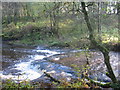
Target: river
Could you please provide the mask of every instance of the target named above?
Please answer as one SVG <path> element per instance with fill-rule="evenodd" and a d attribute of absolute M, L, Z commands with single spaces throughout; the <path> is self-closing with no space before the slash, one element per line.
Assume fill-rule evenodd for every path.
<path fill-rule="evenodd" d="M 44 73 L 45 72 L 46 72 L 52 75 L 54 78 L 59 79 L 65 78 L 68 82 L 69 81 L 72 79 L 77 78 L 76 71 L 70 67 L 55 63 L 50 61 L 50 60 L 54 58 L 54 60 L 60 60 L 60 58 L 68 57 L 66 56 L 70 53 L 74 53 L 84 51 L 82 50 L 75 50 L 71 49 L 59 48 L 54 47 L 50 48 L 42 46 L 35 46 L 19 45 L 3 44 L 2 47 L 2 70 L 0 73 L 0 75 L 3 80 L 11 78 L 16 81 L 26 80 L 35 81 L 39 81 L 50 82 L 50 78 L 46 77 Z M 89 77 L 94 79 L 96 76 L 100 82 L 101 81 L 107 82 L 111 81 L 105 74 L 106 68 L 103 62 L 104 61 L 96 61 L 96 59 L 93 59 L 91 62 L 90 66 L 91 68 L 89 73 L 90 73 Z M 111 63 L 114 70 L 114 72 L 117 78 L 120 78 L 120 74 L 119 65 L 120 67 L 119 58 L 120 52 L 115 52 L 111 51 L 110 54 L 110 56 L 114 57 L 111 59 Z M 98 55 L 99 57 L 99 54 Z"/>

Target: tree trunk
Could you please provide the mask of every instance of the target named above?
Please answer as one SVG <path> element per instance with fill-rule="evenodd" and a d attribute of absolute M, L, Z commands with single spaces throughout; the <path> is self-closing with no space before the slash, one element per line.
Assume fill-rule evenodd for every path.
<path fill-rule="evenodd" d="M 98 2 L 98 37 L 100 41 L 102 41 L 101 38 L 101 22 L 100 17 L 101 19 L 100 15 L 101 15 L 100 11 L 101 7 L 100 9 L 101 4 L 102 3 Z"/>
<path fill-rule="evenodd" d="M 120 24 L 119 26 L 120 22 L 120 2 L 117 2 L 117 9 L 118 21 L 118 35 L 120 35 Z M 120 40 L 120 37 L 117 38 Z"/>
<path fill-rule="evenodd" d="M 59 14 L 59 5 L 61 4 L 57 3 L 59 4 L 55 3 L 54 4 L 53 10 L 50 12 L 50 16 L 51 30 L 52 34 L 58 38 L 59 38 L 59 34 L 58 29 L 59 29 L 58 22 L 59 21 L 57 17 Z"/>
<path fill-rule="evenodd" d="M 110 79 L 111 77 L 111 79 L 113 83 L 117 83 L 117 80 L 113 72 L 112 68 L 110 64 L 109 57 L 109 51 L 108 51 L 106 47 L 105 49 L 105 47 L 101 45 L 101 43 L 96 41 L 93 34 L 94 34 L 94 31 L 91 26 L 89 19 L 88 14 L 85 7 L 85 2 L 81 2 L 82 10 L 82 11 L 84 14 L 84 18 L 86 22 L 89 32 L 89 38 L 92 44 L 96 46 L 94 47 L 96 47 L 102 52 L 104 57 L 104 61 L 107 67 L 108 72 L 107 75 Z"/>

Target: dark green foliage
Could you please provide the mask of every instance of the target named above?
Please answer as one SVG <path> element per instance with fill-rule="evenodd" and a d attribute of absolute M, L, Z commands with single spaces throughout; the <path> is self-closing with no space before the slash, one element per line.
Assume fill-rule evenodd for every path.
<path fill-rule="evenodd" d="M 116 89 L 116 90 L 120 88 L 120 83 L 113 83 L 112 82 L 111 87 Z"/>

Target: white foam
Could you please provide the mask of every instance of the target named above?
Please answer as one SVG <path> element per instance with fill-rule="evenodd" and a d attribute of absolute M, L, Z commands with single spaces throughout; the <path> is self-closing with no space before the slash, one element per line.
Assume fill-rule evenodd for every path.
<path fill-rule="evenodd" d="M 32 80 L 36 79 L 42 75 L 44 73 L 40 70 L 39 70 L 37 66 L 33 66 L 35 67 L 31 66 L 31 62 L 35 61 L 36 60 L 42 59 L 46 57 L 52 56 L 53 55 L 58 54 L 58 52 L 47 50 L 37 50 L 37 52 L 39 52 L 48 53 L 46 55 L 48 56 L 41 55 L 37 55 L 31 56 L 31 60 L 30 58 L 29 62 L 22 62 L 18 64 L 14 65 L 17 67 L 15 69 L 22 71 L 19 73 L 22 75 L 19 75 L 19 80 Z M 18 80 L 18 76 L 8 75 L 2 75 L 2 78 L 7 78 L 5 79 L 11 78 L 15 80 Z"/>
<path fill-rule="evenodd" d="M 35 60 L 42 59 L 46 57 L 42 55 L 41 55 L 36 55 L 32 58 Z"/>
<path fill-rule="evenodd" d="M 52 54 L 61 54 L 59 52 L 47 50 L 37 50 L 35 51 L 40 52 Z"/>
<path fill-rule="evenodd" d="M 0 75 L 2 79 L 13 79 L 13 80 L 19 80 L 19 81 L 26 80 L 27 82 L 28 80 L 33 80 L 41 76 L 42 74 L 36 72 L 32 70 L 28 70 L 28 72 L 26 72 L 26 74 L 23 74 L 23 75 L 16 75 L 16 76 L 10 74 L 9 75 L 4 75 L 2 74 Z M 28 72 L 29 72 L 29 73 Z M 28 75 L 29 74 L 29 75 Z"/>
<path fill-rule="evenodd" d="M 15 75 L 10 74 L 8 75 L 3 75 L 1 72 L 1 76 L 0 74 L 1 78 L 6 79 L 10 79 L 10 78 L 14 80 L 33 80 L 38 78 L 44 73 L 40 70 L 39 70 L 37 66 L 35 67 L 31 67 L 31 62 L 34 61 L 35 58 L 36 59 L 41 59 L 45 57 L 38 55 L 36 56 L 35 54 L 35 57 L 33 57 L 34 59 L 31 59 L 29 62 L 22 62 L 18 64 L 15 64 L 16 68 L 14 69 L 22 71 L 20 73 L 19 71 L 20 75 L 19 74 L 15 76 Z"/>
<path fill-rule="evenodd" d="M 31 66 L 31 62 L 36 61 L 34 60 L 39 60 L 40 58 L 40 60 L 46 57 L 47 57 L 54 55 L 59 53 L 55 51 L 45 50 L 37 50 L 37 52 L 47 53 L 46 54 L 46 56 L 44 55 L 34 55 L 30 56 L 31 60 L 30 58 L 28 62 L 22 62 L 18 64 L 15 64 L 15 66 L 16 68 L 14 69 L 22 71 L 17 73 L 19 74 L 19 73 L 22 75 L 16 76 L 11 74 L 7 75 L 3 75 L 1 72 L 1 77 L 5 79 L 9 79 L 10 78 L 14 80 L 19 80 L 17 79 L 22 80 L 32 80 L 36 79 L 42 75 L 44 73 L 40 70 L 39 70 L 37 66 L 33 66 L 35 67 Z"/>
<path fill-rule="evenodd" d="M 59 59 L 61 58 L 57 57 L 53 59 L 56 61 L 61 60 Z"/>
<path fill-rule="evenodd" d="M 35 60 L 42 59 L 46 56 L 40 55 L 36 55 L 34 56 L 33 56 L 31 60 L 28 62 L 22 62 L 18 64 L 14 65 L 17 67 L 14 69 L 21 70 L 21 74 L 23 75 L 20 75 L 20 80 L 25 80 L 26 79 L 33 80 L 39 77 L 43 74 L 43 72 L 39 70 L 38 72 L 38 67 L 31 67 L 31 62 Z"/>
<path fill-rule="evenodd" d="M 21 74 L 23 75 L 20 75 L 20 80 L 25 80 L 26 79 L 33 80 L 39 77 L 43 74 L 43 72 L 39 70 L 39 72 L 37 68 L 38 67 L 31 68 L 31 64 L 30 66 L 31 62 L 32 61 L 28 62 L 24 62 L 14 65 L 17 67 L 14 69 L 21 70 Z"/>

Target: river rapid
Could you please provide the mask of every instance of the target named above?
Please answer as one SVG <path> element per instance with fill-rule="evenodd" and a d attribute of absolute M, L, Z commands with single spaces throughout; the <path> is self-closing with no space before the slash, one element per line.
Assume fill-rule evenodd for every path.
<path fill-rule="evenodd" d="M 61 65 L 50 61 L 52 59 L 56 60 L 60 60 L 62 58 L 67 57 L 69 53 L 75 53 L 83 51 L 84 50 L 77 50 L 61 48 L 52 47 L 51 49 L 50 47 L 36 46 L 38 47 L 30 46 L 4 44 L 3 42 L 2 49 L 2 70 L 0 73 L 2 80 L 11 78 L 12 79 L 16 81 L 16 82 L 24 80 L 37 81 L 50 82 L 50 78 L 45 76 L 44 72 L 46 72 L 52 75 L 52 77 L 53 77 L 59 80 L 59 79 L 63 79 L 63 78 L 69 81 L 72 79 L 78 78 L 77 77 L 76 72 L 73 68 Z M 97 80 L 105 82 L 109 82 L 112 80 L 105 75 L 106 69 L 105 64 L 100 60 L 98 60 L 94 59 L 90 61 L 90 68 L 91 66 L 89 73 L 90 73 L 89 77 L 93 79 L 95 79 L 97 76 Z M 120 69 L 119 71 L 120 65 L 119 61 L 120 52 L 115 52 L 111 51 L 110 54 L 113 58 L 110 60 L 115 74 L 117 78 L 120 78 Z M 98 58 L 100 56 L 99 52 L 98 54 Z"/>

